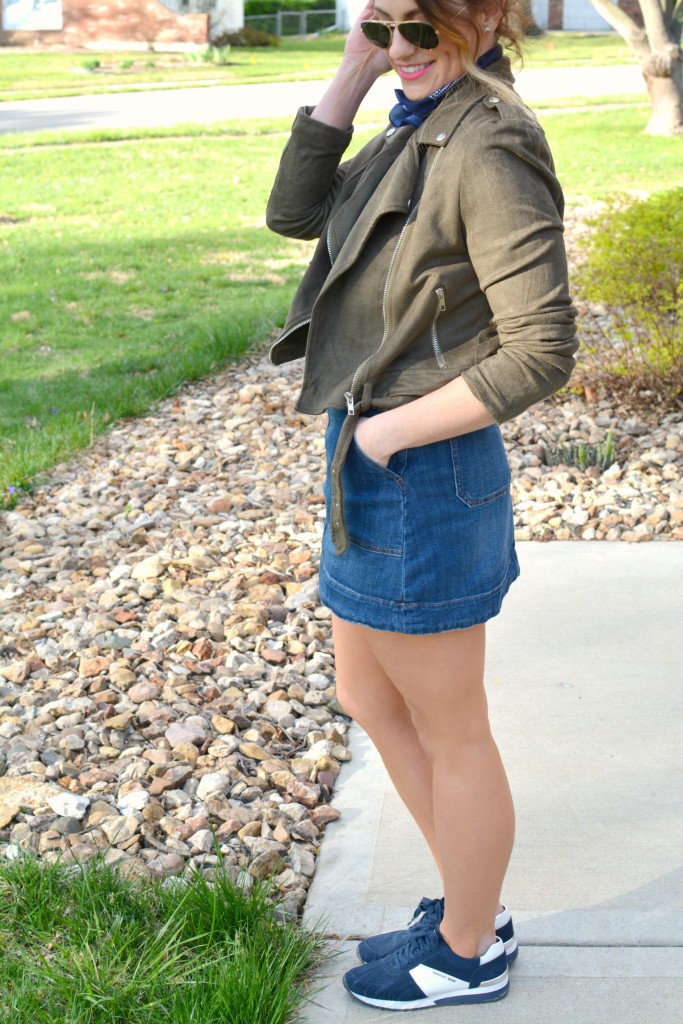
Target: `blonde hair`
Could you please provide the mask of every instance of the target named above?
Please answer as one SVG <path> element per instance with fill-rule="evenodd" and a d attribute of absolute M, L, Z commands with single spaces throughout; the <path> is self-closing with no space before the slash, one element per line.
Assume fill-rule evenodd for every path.
<path fill-rule="evenodd" d="M 499 76 L 477 66 L 469 41 L 459 30 L 460 25 L 465 25 L 476 40 L 476 54 L 480 51 L 485 36 L 479 19 L 483 11 L 497 8 L 501 14 L 491 45 L 499 42 L 516 56 L 520 65 L 523 59 L 522 49 L 527 30 L 532 22 L 527 6 L 520 0 L 468 0 L 463 4 L 462 0 L 416 0 L 417 6 L 429 22 L 458 49 L 465 72 L 474 80 L 509 103 L 523 107 L 522 101 L 509 84 Z"/>

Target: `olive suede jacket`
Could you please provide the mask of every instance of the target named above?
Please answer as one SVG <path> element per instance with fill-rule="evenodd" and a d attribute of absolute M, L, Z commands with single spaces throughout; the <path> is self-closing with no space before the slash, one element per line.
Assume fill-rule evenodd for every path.
<path fill-rule="evenodd" d="M 449 94 L 420 127 L 387 128 L 348 162 L 340 162 L 353 134 L 312 120 L 309 107 L 298 112 L 267 206 L 269 228 L 290 238 L 321 238 L 295 296 L 282 333 L 270 352 L 275 365 L 305 356 L 304 378 L 297 410 L 318 414 L 332 406 L 349 411 L 331 467 L 333 503 L 331 528 L 336 550 L 341 554 L 349 543 L 343 516 L 341 472 L 358 413 L 397 406 L 429 392 L 461 374 L 495 420 L 502 423 L 566 384 L 574 365 L 576 312 L 569 298 L 562 223 L 563 199 L 545 137 L 533 114 L 484 90 L 478 83 L 470 82 Z M 509 62 L 504 58 L 488 69 L 510 81 Z"/>

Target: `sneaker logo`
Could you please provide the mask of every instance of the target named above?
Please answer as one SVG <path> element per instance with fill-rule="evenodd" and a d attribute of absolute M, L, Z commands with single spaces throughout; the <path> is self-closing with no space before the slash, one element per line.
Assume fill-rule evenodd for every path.
<path fill-rule="evenodd" d="M 469 982 L 460 978 L 453 977 L 425 965 L 420 964 L 408 972 L 414 981 L 423 992 L 425 996 L 434 999 L 441 998 L 469 989 Z"/>
<path fill-rule="evenodd" d="M 432 969 L 433 974 L 450 982 L 454 982 L 456 980 L 453 976 L 440 972 L 435 969 Z"/>

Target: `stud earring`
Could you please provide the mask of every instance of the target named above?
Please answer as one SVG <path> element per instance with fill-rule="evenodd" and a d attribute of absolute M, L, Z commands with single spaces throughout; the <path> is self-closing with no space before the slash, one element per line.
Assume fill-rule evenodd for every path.
<path fill-rule="evenodd" d="M 483 31 L 484 33 L 488 33 L 492 30 L 491 29 L 489 25 L 484 25 L 483 27 Z"/>

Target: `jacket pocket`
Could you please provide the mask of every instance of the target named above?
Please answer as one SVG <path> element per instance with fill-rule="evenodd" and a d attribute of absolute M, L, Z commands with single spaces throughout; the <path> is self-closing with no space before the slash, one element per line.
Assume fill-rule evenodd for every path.
<path fill-rule="evenodd" d="M 500 430 L 497 424 L 493 424 L 488 427 L 453 438 L 450 442 L 456 492 L 459 499 L 470 508 L 479 507 L 508 494 L 510 485 L 510 470 Z"/>
<path fill-rule="evenodd" d="M 431 328 L 432 346 L 435 358 L 438 365 L 441 369 L 446 369 L 446 362 L 439 341 L 437 327 L 440 316 L 446 310 L 445 291 L 443 287 L 440 286 L 435 289 L 436 303 L 436 309 L 433 318 Z"/>

